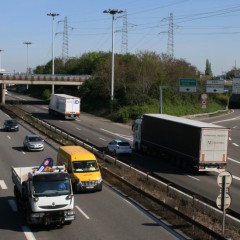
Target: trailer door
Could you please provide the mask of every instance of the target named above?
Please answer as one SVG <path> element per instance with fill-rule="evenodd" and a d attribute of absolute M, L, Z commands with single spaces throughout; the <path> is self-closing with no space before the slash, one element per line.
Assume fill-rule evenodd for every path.
<path fill-rule="evenodd" d="M 201 144 L 201 162 L 209 163 L 212 162 L 226 162 L 227 160 L 227 156 L 228 138 L 228 134 L 229 130 L 227 129 L 212 129 L 208 128 L 210 129 L 202 129 Z"/>

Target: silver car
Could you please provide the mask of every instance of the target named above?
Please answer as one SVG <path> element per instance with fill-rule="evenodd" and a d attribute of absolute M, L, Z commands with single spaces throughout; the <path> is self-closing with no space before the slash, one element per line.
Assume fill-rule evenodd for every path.
<path fill-rule="evenodd" d="M 43 151 L 44 149 L 44 140 L 42 139 L 37 135 L 33 135 L 31 134 L 32 135 L 28 135 L 24 138 L 23 145 L 24 149 L 30 151 Z"/>

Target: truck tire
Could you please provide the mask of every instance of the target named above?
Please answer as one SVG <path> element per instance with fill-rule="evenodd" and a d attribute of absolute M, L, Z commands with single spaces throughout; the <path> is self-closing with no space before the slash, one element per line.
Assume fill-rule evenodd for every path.
<path fill-rule="evenodd" d="M 78 192 L 77 184 L 73 183 L 72 185 L 73 191 L 76 195 Z"/>
<path fill-rule="evenodd" d="M 72 221 L 65 221 L 65 223 L 63 224 L 67 225 L 71 225 Z"/>
<path fill-rule="evenodd" d="M 139 152 L 139 148 L 137 143 L 136 142 L 134 148 L 135 146 L 135 151 L 138 152 Z"/>

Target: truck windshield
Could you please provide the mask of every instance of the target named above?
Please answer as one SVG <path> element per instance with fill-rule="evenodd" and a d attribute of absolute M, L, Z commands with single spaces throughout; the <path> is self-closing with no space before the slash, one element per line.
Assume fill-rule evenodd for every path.
<path fill-rule="evenodd" d="M 87 160 L 89 161 L 74 161 L 73 164 L 73 171 L 76 172 L 89 172 L 98 171 L 99 169 L 97 164 L 96 161 L 92 160 Z"/>
<path fill-rule="evenodd" d="M 41 180 L 33 181 L 33 190 L 34 188 L 33 195 L 36 196 L 53 196 L 66 195 L 71 193 L 70 183 L 69 180 L 53 180 L 49 181 L 43 179 Z"/>

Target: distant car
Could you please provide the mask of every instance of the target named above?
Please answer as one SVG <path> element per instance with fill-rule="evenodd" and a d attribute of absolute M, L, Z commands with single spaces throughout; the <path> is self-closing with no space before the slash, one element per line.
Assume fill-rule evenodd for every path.
<path fill-rule="evenodd" d="M 25 149 L 29 151 L 43 151 L 44 149 L 44 140 L 37 135 L 28 135 L 24 137 L 23 145 L 24 149 Z"/>
<path fill-rule="evenodd" d="M 132 152 L 132 148 L 128 141 L 120 139 L 116 139 L 112 140 L 107 146 L 107 150 L 110 152 L 113 152 L 115 154 L 131 154 Z"/>
<path fill-rule="evenodd" d="M 8 119 L 10 120 L 5 120 L 4 123 L 4 130 L 7 131 L 19 131 L 19 127 L 18 122 L 14 119 Z"/>

